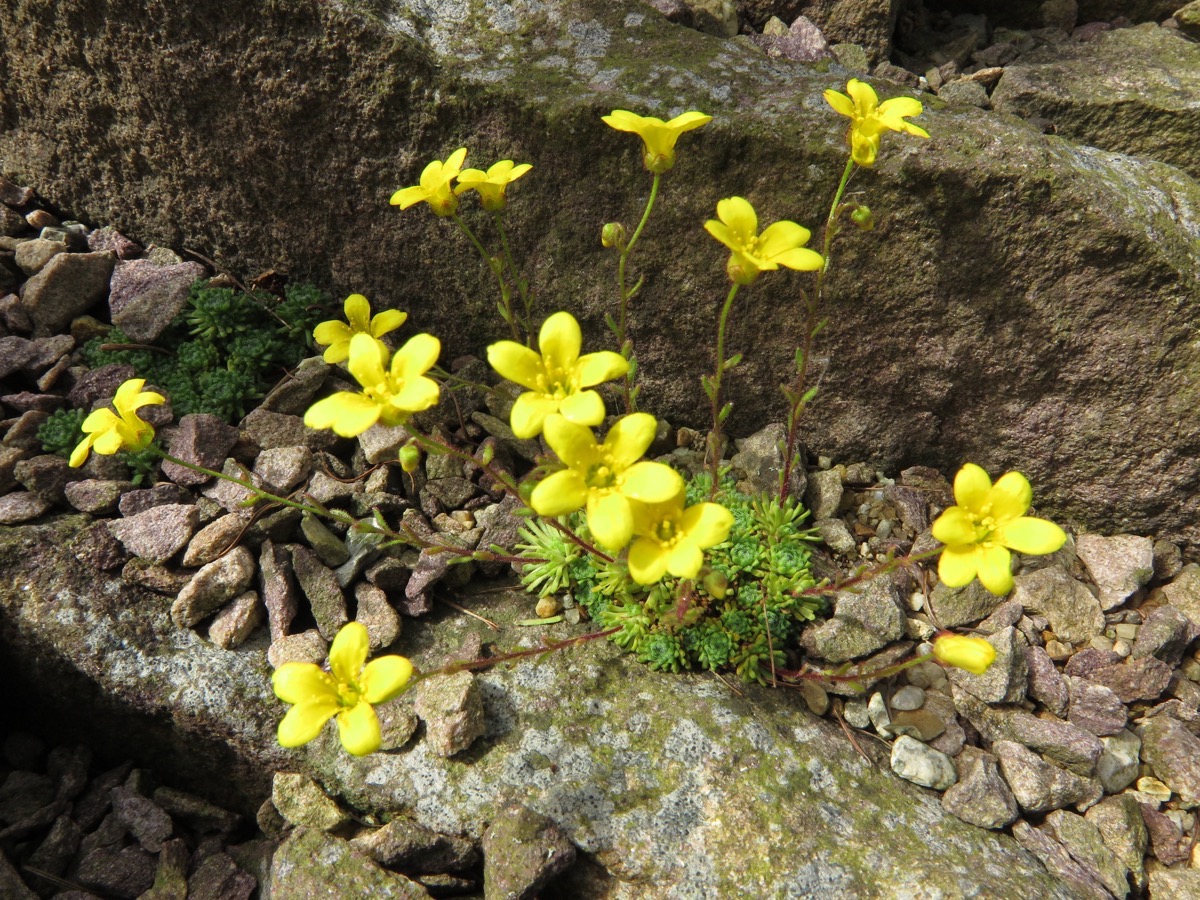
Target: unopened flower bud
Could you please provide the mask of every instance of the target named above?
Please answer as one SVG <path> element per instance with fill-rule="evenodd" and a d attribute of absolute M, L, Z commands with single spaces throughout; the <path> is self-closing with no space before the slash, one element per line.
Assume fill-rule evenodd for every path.
<path fill-rule="evenodd" d="M 411 475 L 418 469 L 421 459 L 421 454 L 419 449 L 414 443 L 408 443 L 400 449 L 398 455 L 402 470 L 406 473 Z"/>
<path fill-rule="evenodd" d="M 959 668 L 977 675 L 982 675 L 994 661 L 996 654 L 995 648 L 986 640 L 976 637 L 946 633 L 938 636 L 933 643 L 933 655 L 942 663 Z"/>
<path fill-rule="evenodd" d="M 712 570 L 705 575 L 702 581 L 703 586 L 706 592 L 719 601 L 724 598 L 728 589 L 728 579 L 721 571 Z"/>
<path fill-rule="evenodd" d="M 873 230 L 874 226 L 874 222 L 873 215 L 869 207 L 865 205 L 859 205 L 851 210 L 850 217 L 853 223 L 862 230 L 867 231 Z"/>
<path fill-rule="evenodd" d="M 610 222 L 603 225 L 601 237 L 602 245 L 606 248 L 612 248 L 622 251 L 625 249 L 627 235 L 624 226 L 618 222 Z"/>

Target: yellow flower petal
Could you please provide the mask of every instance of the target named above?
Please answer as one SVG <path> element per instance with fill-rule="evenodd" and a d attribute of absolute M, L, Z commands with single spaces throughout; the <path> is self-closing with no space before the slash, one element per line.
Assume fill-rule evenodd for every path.
<path fill-rule="evenodd" d="M 277 737 L 279 744 L 286 748 L 298 747 L 316 738 L 328 720 L 338 712 L 339 707 L 336 700 L 323 698 L 297 704 L 290 709 L 278 726 Z"/>
<path fill-rule="evenodd" d="M 599 393 L 590 390 L 573 394 L 565 398 L 559 406 L 558 411 L 563 417 L 577 424 L 594 427 L 602 423 L 605 417 L 605 408 Z"/>
<path fill-rule="evenodd" d="M 540 388 L 539 379 L 543 379 L 545 370 L 541 356 L 531 349 L 514 341 L 502 340 L 488 346 L 487 351 L 488 362 L 501 377 L 532 390 Z"/>
<path fill-rule="evenodd" d="M 419 412 L 431 408 L 438 403 L 440 395 L 439 385 L 431 379 L 423 376 L 404 380 L 403 387 L 392 396 L 391 406 L 401 418 L 406 418 L 409 413 Z"/>
<path fill-rule="evenodd" d="M 939 556 L 938 567 L 939 580 L 949 588 L 959 588 L 968 585 L 977 575 L 979 563 L 976 545 L 972 544 L 965 547 L 946 547 Z"/>
<path fill-rule="evenodd" d="M 622 478 L 621 493 L 625 496 L 646 503 L 660 503 L 668 501 L 683 489 L 683 479 L 674 469 L 667 465 L 643 460 L 626 469 Z"/>
<path fill-rule="evenodd" d="M 413 665 L 407 658 L 395 655 L 388 655 L 372 660 L 363 668 L 359 681 L 363 694 L 363 699 L 368 703 L 375 704 L 384 702 L 391 699 L 403 691 L 413 674 Z"/>
<path fill-rule="evenodd" d="M 69 466 L 75 468 L 82 466 L 86 461 L 95 439 L 94 435 L 87 435 L 74 449 L 69 459 Z"/>
<path fill-rule="evenodd" d="M 547 369 L 555 368 L 569 370 L 574 368 L 578 360 L 582 343 L 581 331 L 577 321 L 569 312 L 558 312 L 547 318 L 539 331 L 539 349 L 545 362 Z"/>
<path fill-rule="evenodd" d="M 547 442 L 561 461 L 570 468 L 585 470 L 597 459 L 598 451 L 594 435 L 589 428 L 572 422 L 559 415 L 551 415 L 546 418 L 542 429 Z M 619 421 L 612 431 L 616 431 L 620 423 Z M 640 456 L 640 451 L 634 459 Z"/>
<path fill-rule="evenodd" d="M 630 548 L 627 561 L 631 576 L 636 583 L 644 585 L 656 583 L 666 574 L 668 554 L 659 542 L 641 537 L 634 541 Z"/>
<path fill-rule="evenodd" d="M 1006 548 L 996 545 L 988 545 L 977 548 L 978 578 L 988 591 L 995 595 L 1002 596 L 1008 594 L 1013 588 L 1013 578 L 1011 572 L 1011 554 Z"/>
<path fill-rule="evenodd" d="M 407 209 L 412 206 L 427 199 L 428 193 L 424 187 L 418 185 L 400 189 L 393 193 L 390 199 L 390 205 L 397 205 L 403 210 Z"/>
<path fill-rule="evenodd" d="M 393 380 L 398 381 L 416 377 L 425 373 L 436 363 L 441 349 L 440 341 L 434 336 L 422 333 L 411 337 L 396 353 L 391 360 L 390 373 Z"/>
<path fill-rule="evenodd" d="M 757 233 L 758 223 L 756 212 L 750 203 L 742 197 L 736 196 L 719 200 L 717 207 L 718 218 L 728 226 L 731 238 L 737 241 L 738 245 L 737 249 L 744 248 Z"/>
<path fill-rule="evenodd" d="M 338 392 L 315 403 L 304 415 L 304 424 L 311 429 L 331 429 L 341 437 L 355 437 L 363 433 L 378 422 L 383 411 L 379 403 L 364 395 L 347 392 Z"/>
<path fill-rule="evenodd" d="M 340 739 L 343 746 L 352 756 L 363 756 L 377 751 L 381 745 L 382 739 L 380 725 L 376 714 L 372 706 L 365 702 L 361 702 L 353 707 L 338 714 L 337 719 Z"/>
<path fill-rule="evenodd" d="M 548 475 L 535 487 L 530 497 L 530 505 L 539 515 L 552 518 L 573 512 L 583 507 L 588 499 L 588 489 L 581 476 L 571 468 Z"/>
<path fill-rule="evenodd" d="M 362 623 L 355 621 L 344 625 L 335 637 L 329 652 L 330 669 L 334 678 L 341 684 L 357 681 L 369 654 L 369 638 L 367 629 Z"/>
<path fill-rule="evenodd" d="M 978 511 L 986 501 L 992 486 L 991 480 L 984 469 L 972 463 L 965 463 L 955 476 L 954 485 L 954 494 L 957 505 L 973 512 Z"/>
<path fill-rule="evenodd" d="M 978 537 L 975 522 L 967 510 L 959 506 L 954 506 L 945 510 L 934 522 L 931 529 L 932 535 L 935 539 L 948 546 L 973 545 Z"/>
<path fill-rule="evenodd" d="M 364 389 L 372 390 L 385 381 L 386 350 L 380 342 L 369 334 L 355 333 L 350 342 L 347 366 L 351 374 Z"/>
<path fill-rule="evenodd" d="M 671 575 L 681 578 L 695 578 L 703 564 L 703 554 L 700 547 L 690 541 L 680 541 L 671 549 L 667 561 L 667 568 Z"/>
<path fill-rule="evenodd" d="M 626 546 L 632 537 L 632 514 L 629 501 L 619 493 L 609 493 L 601 495 L 593 492 L 588 495 L 587 508 L 587 524 L 599 545 L 610 552 L 617 552 Z"/>
<path fill-rule="evenodd" d="M 274 693 L 281 700 L 287 703 L 296 704 L 324 699 L 330 699 L 336 702 L 338 697 L 336 683 L 331 675 L 312 663 L 289 662 L 283 664 L 273 673 L 272 682 Z"/>
<path fill-rule="evenodd" d="M 774 223 L 766 228 L 758 238 L 756 250 L 756 255 L 769 260 L 773 259 L 791 249 L 798 248 L 807 243 L 811 236 L 811 232 L 794 222 L 787 220 L 782 220 Z"/>
<path fill-rule="evenodd" d="M 331 346 L 342 343 L 346 343 L 346 349 L 348 353 L 348 345 L 355 332 L 345 323 L 337 320 L 330 320 L 318 324 L 313 331 L 314 340 L 319 344 Z"/>
<path fill-rule="evenodd" d="M 344 302 L 344 312 L 350 330 L 354 333 L 370 333 L 370 328 L 371 311 L 368 299 L 360 294 L 350 294 Z"/>
<path fill-rule="evenodd" d="M 406 312 L 398 310 L 385 310 L 372 317 L 370 325 L 370 333 L 377 338 L 393 331 L 402 326 L 408 317 Z"/>
<path fill-rule="evenodd" d="M 165 398 L 156 392 L 143 391 L 145 379 L 131 379 L 123 383 L 118 389 L 113 399 L 113 405 L 124 418 L 136 410 L 148 405 L 160 405 L 165 403 Z"/>
<path fill-rule="evenodd" d="M 773 262 L 790 269 L 798 271 L 819 271 L 824 265 L 823 257 L 815 251 L 801 247 L 791 249 L 777 255 L 773 258 Z"/>
<path fill-rule="evenodd" d="M 120 426 L 120 421 L 115 418 L 112 427 L 96 435 L 93 444 L 93 448 L 99 455 L 114 455 L 124 447 L 126 443 L 125 437 Z"/>
<path fill-rule="evenodd" d="M 629 366 L 628 362 L 619 354 L 611 351 L 601 351 L 583 355 L 578 361 L 579 383 L 581 388 L 589 388 L 601 383 L 623 376 L 627 373 Z"/>
<path fill-rule="evenodd" d="M 643 456 L 653 441 L 657 431 L 657 422 L 654 417 L 646 413 L 634 413 L 622 417 L 613 425 L 604 441 L 604 447 L 617 469 L 625 469 Z"/>
<path fill-rule="evenodd" d="M 701 502 L 685 509 L 679 522 L 681 529 L 686 533 L 688 540 L 694 542 L 701 549 L 710 548 L 726 540 L 734 520 L 731 512 L 721 504 L 708 502 Z"/>
<path fill-rule="evenodd" d="M 1038 518 L 1022 516 L 1004 523 L 997 529 L 996 538 L 999 542 L 1017 552 L 1035 555 L 1042 555 L 1055 552 L 1061 548 L 1066 540 L 1066 535 L 1062 528 L 1050 521 Z"/>
<path fill-rule="evenodd" d="M 1005 474 L 995 483 L 988 497 L 991 505 L 991 512 L 998 524 L 1022 516 L 1027 512 L 1032 502 L 1032 488 L 1023 474 L 1014 471 Z"/>
<path fill-rule="evenodd" d="M 872 86 L 864 82 L 852 78 L 847 84 L 847 91 L 854 103 L 858 115 L 864 118 L 871 118 L 877 112 L 878 97 Z"/>
<path fill-rule="evenodd" d="M 542 433 L 546 418 L 558 411 L 560 402 L 545 395 L 530 391 L 521 394 L 514 403 L 510 417 L 510 424 L 515 436 L 520 439 L 528 439 Z"/>
<path fill-rule="evenodd" d="M 841 115 L 853 118 L 857 115 L 854 102 L 851 98 L 841 93 L 831 89 L 828 89 L 823 92 L 823 97 L 832 108 Z"/>

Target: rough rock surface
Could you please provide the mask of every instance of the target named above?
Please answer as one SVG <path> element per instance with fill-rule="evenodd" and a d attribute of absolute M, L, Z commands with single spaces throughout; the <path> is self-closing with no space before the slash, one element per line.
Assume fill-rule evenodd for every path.
<path fill-rule="evenodd" d="M 0 8 L 0 63 L 7 99 L 0 109 L 0 169 L 23 175 L 86 218 L 109 222 L 139 242 L 201 247 L 239 272 L 279 266 L 331 286 L 422 310 L 422 325 L 443 339 L 446 358 L 481 349 L 480 319 L 492 316 L 489 277 L 466 243 L 440 239 L 440 224 L 422 208 L 400 213 L 384 201 L 395 188 L 416 182 L 426 162 L 469 144 L 469 165 L 504 156 L 532 161 L 536 170 L 513 189 L 510 237 L 537 262 L 534 288 L 579 302 L 588 338 L 596 340 L 610 292 L 598 290 L 595 269 L 612 266 L 596 236 L 605 219 L 636 217 L 648 185 L 635 138 L 610 131 L 598 118 L 616 106 L 667 115 L 698 107 L 719 117 L 700 133 L 686 135 L 643 245 L 654 260 L 630 327 L 645 383 L 643 405 L 681 423 L 697 424 L 694 347 L 711 341 L 713 300 L 725 293 L 724 253 L 697 230 L 719 198 L 735 189 L 759 205 L 763 219 L 791 216 L 810 226 L 819 221 L 845 156 L 844 129 L 820 97 L 845 78 L 763 56 L 758 49 L 678 27 L 634 0 L 548 0 L 534 4 L 384 2 L 375 17 L 314 0 L 285 0 L 261 9 L 207 0 L 163 9 L 151 19 L 137 0 L 115 0 L 100 11 L 86 0 L 18 0 Z M 1200 523 L 1166 496 L 1191 496 L 1200 485 L 1200 423 L 1194 415 L 1200 352 L 1192 338 L 1200 186 L 1177 168 L 1069 143 L 983 110 L 928 108 L 921 120 L 930 141 L 888 136 L 878 165 L 855 183 L 869 192 L 878 227 L 843 241 L 828 284 L 838 312 L 821 338 L 831 366 L 803 438 L 819 451 L 896 468 L 918 462 L 953 470 L 967 457 L 992 470 L 1019 463 L 1047 511 L 1092 527 L 1200 541 Z M 800 313 L 796 280 L 781 276 L 754 286 L 755 300 L 733 316 L 730 346 L 748 353 L 729 385 L 739 411 L 731 427 L 746 434 L 780 414 L 776 386 L 795 349 L 789 323 Z M 370 224 L 370 241 L 346 219 L 348 196 Z M 44 59 L 55 59 L 55 78 L 44 80 Z"/>
<path fill-rule="evenodd" d="M 101 573 L 79 570 L 65 549 L 83 521 L 66 516 L 52 524 L 2 535 L 0 562 L 18 578 L 0 584 L 0 628 L 6 681 L 18 695 L 33 679 L 45 699 L 44 714 L 70 709 L 73 726 L 88 730 L 90 716 L 102 717 L 109 735 L 118 721 L 122 743 L 136 738 L 149 754 L 178 752 L 172 747 L 187 741 L 192 769 L 179 774 L 229 794 L 234 809 L 266 793 L 265 771 L 304 771 L 361 808 L 407 809 L 426 828 L 478 837 L 503 806 L 517 801 L 555 822 L 577 847 L 591 854 L 621 882 L 652 882 L 655 896 L 818 894 L 863 895 L 884 880 L 899 892 L 955 896 L 969 889 L 1003 896 L 1017 883 L 1033 895 L 1071 897 L 1008 837 L 974 828 L 943 811 L 937 798 L 858 756 L 837 726 L 808 716 L 790 692 L 745 689 L 736 695 L 713 678 L 654 674 L 607 642 L 590 641 L 573 651 L 480 674 L 489 731 L 468 754 L 471 764 L 437 757 L 425 742 L 358 760 L 343 754 L 331 729 L 302 751 L 284 752 L 273 741 L 282 706 L 273 698 L 261 638 L 224 652 L 173 626 L 162 603 Z M 434 667 L 472 631 L 493 642 L 497 634 L 469 617 L 447 615 L 403 636 L 398 648 L 422 668 Z M 538 639 L 510 623 L 524 612 L 494 596 L 472 610 L 501 623 L 506 641 L 531 644 Z M 280 867 L 317 850 L 277 853 L 271 878 L 279 889 Z M 110 699 L 81 704 L 81 696 L 95 696 L 94 680 Z M 331 855 L 344 853 L 336 838 L 319 839 Z"/>
<path fill-rule="evenodd" d="M 1137 27 L 1108 31 L 1085 43 L 1047 46 L 1026 54 L 1006 69 L 991 98 L 995 110 L 1027 118 L 1036 117 L 1052 122 L 1058 135 L 1083 144 L 1166 162 L 1200 178 L 1200 163 L 1194 151 L 1194 137 L 1199 119 L 1195 101 L 1200 89 L 1200 45 L 1171 30 L 1149 23 Z"/>

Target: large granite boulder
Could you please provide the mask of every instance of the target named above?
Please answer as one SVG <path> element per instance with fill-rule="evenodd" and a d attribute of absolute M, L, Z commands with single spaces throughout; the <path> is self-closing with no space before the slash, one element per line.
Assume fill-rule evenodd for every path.
<path fill-rule="evenodd" d="M 509 804 L 518 802 L 550 821 L 604 869 L 609 892 L 579 897 L 876 896 L 885 884 L 889 896 L 1074 896 L 1009 837 L 970 826 L 943 810 L 936 796 L 889 774 L 886 756 L 868 740 L 865 760 L 837 726 L 808 714 L 798 692 L 731 688 L 712 676 L 686 677 L 653 673 L 606 641 L 594 640 L 544 658 L 500 665 L 479 676 L 488 732 L 468 750 L 444 759 L 419 737 L 394 751 L 355 759 L 342 752 L 332 727 L 306 748 L 283 752 L 274 741 L 274 728 L 286 708 L 272 697 L 261 638 L 226 652 L 171 624 L 166 601 L 78 562 L 83 517 L 64 517 L 42 526 L 0 530 L 0 595 L 0 674 L 13 701 L 36 700 L 38 721 L 67 741 L 82 734 L 97 752 L 132 756 L 190 787 L 248 813 L 269 793 L 270 774 L 279 770 L 308 773 L 364 813 L 406 812 L 427 828 L 477 839 Z M 428 671 L 479 638 L 504 650 L 533 646 L 539 637 L 512 623 L 529 612 L 503 595 L 494 594 L 471 610 L 500 624 L 498 633 L 465 615 L 434 615 L 406 633 L 397 648 Z"/>
<path fill-rule="evenodd" d="M 582 315 L 590 347 L 606 339 L 601 316 L 613 308 L 615 259 L 599 245 L 599 228 L 607 220 L 636 221 L 649 187 L 635 138 L 609 130 L 599 117 L 617 107 L 666 116 L 696 107 L 717 116 L 709 127 L 687 135 L 632 267 L 647 278 L 632 313 L 631 334 L 645 381 L 642 405 L 679 424 L 704 425 L 708 413 L 696 377 L 709 367 L 717 306 L 725 292 L 724 251 L 700 231 L 721 197 L 750 197 L 765 222 L 786 216 L 816 228 L 845 160 L 844 125 L 820 97 L 825 88 L 843 88 L 848 74 L 769 59 L 752 47 L 678 27 L 635 0 L 546 0 L 538 3 L 390 0 L 365 5 L 286 0 L 252 6 L 204 0 L 147 10 L 138 0 L 15 0 L 0 7 L 0 170 L 35 184 L 59 204 L 147 243 L 194 247 L 241 274 L 274 267 L 411 312 L 410 325 L 439 334 L 447 361 L 501 335 L 489 273 L 451 227 L 421 207 L 402 213 L 386 204 L 392 190 L 416 182 L 425 163 L 467 144 L 470 165 L 510 156 L 536 166 L 511 192 L 510 233 L 518 254 L 531 260 L 537 317 L 566 306 Z M 830 324 L 821 337 L 823 385 L 804 425 L 809 448 L 842 459 L 866 459 L 892 470 L 922 462 L 952 471 L 968 458 L 996 472 L 1016 467 L 1031 476 L 1042 511 L 1096 531 L 1162 534 L 1196 545 L 1200 524 L 1183 500 L 1200 490 L 1199 345 L 1195 339 L 1200 186 L 1173 166 L 1073 145 L 1003 115 L 946 107 L 927 97 L 928 142 L 889 134 L 877 168 L 855 176 L 879 223 L 873 232 L 848 234 L 838 245 L 828 284 Z M 745 434 L 784 415 L 777 387 L 789 369 L 802 318 L 799 275 L 770 275 L 738 298 L 729 344 L 747 358 L 729 377 L 733 431 Z"/>

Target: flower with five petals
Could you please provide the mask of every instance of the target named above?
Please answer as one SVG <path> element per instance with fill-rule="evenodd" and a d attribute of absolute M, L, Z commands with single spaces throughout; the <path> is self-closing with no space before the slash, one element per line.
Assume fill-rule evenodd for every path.
<path fill-rule="evenodd" d="M 743 198 L 734 196 L 719 201 L 717 207 L 718 220 L 707 220 L 705 230 L 732 251 L 727 264 L 727 273 L 735 284 L 748 285 L 754 282 L 762 271 L 777 270 L 780 266 L 801 271 L 818 271 L 823 265 L 823 256 L 805 246 L 811 235 L 810 231 L 795 223 L 784 219 L 769 226 L 759 236 L 757 215 L 751 204 Z"/>
<path fill-rule="evenodd" d="M 589 428 L 576 424 L 555 413 L 545 420 L 545 438 L 566 468 L 548 476 L 535 487 L 530 498 L 530 505 L 540 515 L 550 517 L 565 515 L 586 506 L 587 524 L 599 544 L 610 552 L 617 552 L 629 542 L 633 534 L 634 520 L 631 501 L 662 504 L 684 490 L 683 478 L 670 466 L 641 459 L 655 437 L 657 421 L 647 413 L 633 413 L 618 420 L 599 445 Z"/>
<path fill-rule="evenodd" d="M 640 136 L 644 142 L 643 155 L 644 166 L 653 174 L 663 174 L 675 165 L 675 145 L 680 134 L 704 126 L 712 120 L 712 116 L 696 111 L 686 112 L 666 122 L 656 117 L 639 115 L 625 110 L 615 110 L 610 114 L 602 117 L 603 121 L 615 130 L 634 133 Z"/>
<path fill-rule="evenodd" d="M 987 640 L 977 637 L 947 633 L 943 633 L 936 638 L 933 645 L 933 656 L 944 664 L 959 668 L 977 675 L 982 675 L 995 659 L 996 650 Z"/>
<path fill-rule="evenodd" d="M 1013 587 L 1010 549 L 1022 553 L 1039 555 L 1052 553 L 1061 548 L 1066 539 L 1065 532 L 1053 522 L 1025 515 L 1032 503 L 1032 488 L 1023 474 L 1014 471 L 1005 474 L 993 485 L 987 473 L 979 466 L 967 462 L 957 473 L 953 484 L 956 505 L 945 510 L 932 525 L 932 536 L 946 545 L 939 558 L 938 570 L 940 580 L 950 588 L 964 587 L 977 576 L 987 590 L 996 595 L 1006 595 Z"/>
<path fill-rule="evenodd" d="M 332 320 L 320 323 L 315 327 L 313 335 L 316 342 L 327 346 L 323 356 L 326 363 L 335 364 L 348 359 L 351 339 L 357 334 L 367 334 L 377 339 L 401 326 L 407 320 L 407 313 L 396 310 L 386 310 L 372 316 L 369 301 L 362 294 L 351 294 L 344 303 L 345 322 Z"/>
<path fill-rule="evenodd" d="M 326 672 L 313 663 L 286 662 L 275 671 L 272 681 L 276 697 L 293 705 L 280 723 L 277 734 L 280 745 L 286 748 L 298 747 L 316 738 L 329 719 L 336 715 L 341 742 L 348 752 L 358 757 L 377 751 L 381 744 L 381 727 L 373 706 L 395 697 L 406 687 L 413 673 L 413 666 L 408 659 L 394 655 L 380 657 L 368 663 L 369 641 L 367 628 L 358 622 L 350 622 L 335 637 L 329 652 L 330 671 Z"/>
<path fill-rule="evenodd" d="M 636 537 L 628 553 L 629 571 L 634 581 L 644 585 L 653 584 L 667 574 L 680 578 L 695 578 L 703 563 L 703 551 L 725 540 L 733 523 L 732 513 L 722 505 L 705 501 L 685 508 L 685 492 L 681 492 L 663 503 L 634 503 L 633 508 L 633 532 Z"/>
<path fill-rule="evenodd" d="M 136 451 L 145 449 L 152 441 L 155 433 L 153 426 L 139 418 L 136 411 L 146 405 L 159 405 L 165 403 L 165 399 L 161 394 L 142 390 L 146 379 L 130 379 L 119 385 L 112 402 L 116 415 L 108 407 L 93 410 L 83 422 L 81 427 L 86 437 L 73 451 L 69 460 L 69 467 L 78 467 L 83 465 L 92 449 L 102 455 L 112 455 L 121 450 Z"/>
<path fill-rule="evenodd" d="M 439 400 L 439 384 L 424 375 L 434 365 L 440 352 L 440 341 L 429 334 L 418 334 L 411 338 L 393 356 L 387 369 L 387 350 L 379 340 L 368 334 L 360 333 L 351 338 L 347 368 L 363 388 L 362 393 L 338 392 L 315 403 L 305 414 L 304 425 L 316 429 L 330 428 L 341 437 L 356 437 L 377 423 L 390 427 L 403 424 L 411 414 L 433 407 Z"/>
<path fill-rule="evenodd" d="M 875 161 L 880 147 L 882 133 L 887 130 L 902 132 L 924 138 L 930 137 L 927 131 L 905 120 L 909 117 L 921 114 L 923 110 L 922 104 L 912 97 L 897 97 L 879 103 L 875 90 L 868 84 L 852 78 L 847 84 L 847 95 L 830 89 L 824 92 L 824 98 L 835 111 L 851 119 L 849 134 L 852 158 L 859 166 L 872 167 Z"/>
<path fill-rule="evenodd" d="M 485 172 L 478 169 L 465 169 L 457 177 L 458 185 L 454 189 L 455 194 L 460 195 L 467 190 L 476 190 L 480 197 L 481 204 L 488 212 L 502 212 L 506 206 L 506 189 L 508 185 L 522 176 L 532 169 L 532 165 L 527 163 L 517 165 L 511 160 L 501 160 L 493 165 Z"/>
<path fill-rule="evenodd" d="M 511 426 L 516 437 L 526 439 L 541 433 L 546 417 L 557 412 L 576 425 L 593 426 L 602 423 L 605 413 L 603 402 L 598 393 L 589 389 L 600 383 L 622 376 L 628 371 L 628 362 L 614 351 L 601 351 L 580 356 L 582 338 L 580 328 L 575 318 L 567 312 L 557 312 L 545 320 L 539 333 L 540 355 L 522 344 L 506 340 L 491 344 L 487 350 L 488 361 L 501 376 L 528 389 L 517 398 L 511 413 Z"/>
<path fill-rule="evenodd" d="M 459 175 L 467 153 L 467 148 L 459 148 L 444 162 L 436 160 L 429 163 L 422 172 L 418 185 L 397 190 L 390 199 L 390 204 L 399 206 L 403 210 L 421 202 L 427 202 L 438 216 L 445 217 L 453 215 L 458 209 L 458 198 L 451 187 L 451 182 Z"/>

